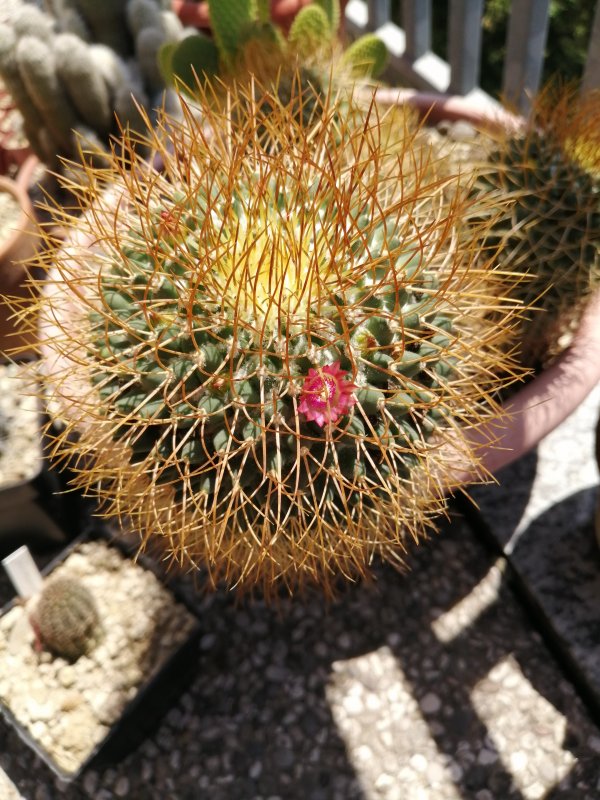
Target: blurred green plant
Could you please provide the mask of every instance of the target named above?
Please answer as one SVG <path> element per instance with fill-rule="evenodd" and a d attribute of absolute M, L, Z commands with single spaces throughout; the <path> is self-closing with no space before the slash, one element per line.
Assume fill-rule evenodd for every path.
<path fill-rule="evenodd" d="M 251 0 L 231 0 L 226 4 L 219 0 L 209 0 L 213 39 L 200 33 L 177 42 L 164 44 L 159 53 L 160 68 L 167 83 L 179 86 L 193 96 L 199 81 L 212 80 L 222 83 L 230 79 L 240 80 L 246 75 L 253 74 L 263 80 L 275 80 L 280 86 L 279 73 L 294 74 L 298 66 L 323 72 L 322 79 L 314 78 L 319 85 L 323 83 L 329 71 L 328 65 L 339 47 L 337 37 L 340 15 L 340 0 L 317 0 L 302 8 L 294 19 L 287 36 L 269 18 L 267 9 Z M 357 39 L 336 59 L 345 78 L 353 80 L 376 78 L 386 66 L 388 55 L 387 48 L 380 38 L 370 33 Z"/>

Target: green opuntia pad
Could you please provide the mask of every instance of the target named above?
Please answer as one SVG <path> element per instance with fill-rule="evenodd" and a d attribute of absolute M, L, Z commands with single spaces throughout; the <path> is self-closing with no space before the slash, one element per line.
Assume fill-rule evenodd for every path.
<path fill-rule="evenodd" d="M 389 59 L 389 54 L 385 43 L 376 34 L 365 34 L 350 45 L 343 54 L 342 62 L 350 71 L 355 78 L 377 78 L 384 71 Z"/>
<path fill-rule="evenodd" d="M 339 0 L 313 0 L 314 4 L 319 6 L 326 12 L 330 27 L 334 34 L 337 32 L 340 25 L 341 13 L 340 4 Z"/>
<path fill-rule="evenodd" d="M 334 35 L 328 16 L 324 9 L 317 5 L 310 5 L 300 10 L 291 26 L 289 34 L 289 42 L 301 57 L 309 57 L 317 53 L 331 43 Z"/>
<path fill-rule="evenodd" d="M 236 55 L 240 40 L 241 31 L 250 23 L 257 20 L 258 11 L 253 0 L 230 0 L 226 4 L 219 0 L 209 0 L 209 11 L 212 29 L 220 52 L 226 60 L 233 59 Z"/>
<path fill-rule="evenodd" d="M 458 179 L 439 178 L 414 136 L 392 137 L 373 106 L 367 112 L 347 98 L 325 97 L 319 120 L 305 127 L 295 112 L 299 98 L 276 102 L 278 88 L 245 90 L 232 87 L 220 108 L 213 96 L 201 102 L 199 116 L 184 105 L 181 120 L 163 116 L 149 138 L 166 166 L 160 174 L 140 158 L 125 171 L 116 159 L 110 175 L 90 172 L 98 189 L 108 177 L 111 191 L 97 196 L 94 212 L 62 220 L 74 230 L 71 243 L 56 260 L 59 275 L 42 302 L 42 316 L 54 329 L 49 345 L 57 359 L 48 377 L 53 394 L 62 399 L 66 424 L 56 443 L 56 455 L 76 455 L 77 485 L 105 500 L 106 511 L 163 544 L 175 561 L 207 568 L 209 582 L 268 589 L 281 583 L 291 589 L 314 581 L 330 591 L 338 578 L 367 575 L 374 555 L 399 562 L 408 535 L 417 537 L 441 507 L 452 468 L 441 445 L 450 438 L 471 464 L 474 458 L 460 432 L 488 417 L 486 407 L 500 371 L 511 372 L 501 345 L 509 329 L 489 322 L 489 309 L 510 309 L 485 282 L 491 277 L 465 223 L 471 213 L 485 218 L 480 208 L 473 211 Z M 277 147 L 266 151 L 261 141 L 267 114 L 269 127 L 278 130 Z"/>
<path fill-rule="evenodd" d="M 203 81 L 218 74 L 219 66 L 219 56 L 217 48 L 213 41 L 207 37 L 199 34 L 182 39 L 179 43 L 173 45 L 168 44 L 160 62 L 163 73 L 170 83 L 185 88 L 193 93 L 198 81 Z"/>

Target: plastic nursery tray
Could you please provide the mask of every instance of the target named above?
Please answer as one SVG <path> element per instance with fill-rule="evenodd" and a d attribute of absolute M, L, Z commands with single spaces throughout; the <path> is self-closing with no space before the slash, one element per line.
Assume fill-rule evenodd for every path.
<path fill-rule="evenodd" d="M 20 371 L 27 367 L 22 364 L 0 364 L 0 449 L 9 453 L 9 462 L 0 461 L 0 557 L 5 557 L 22 545 L 27 545 L 35 552 L 55 551 L 66 545 L 67 541 L 82 530 L 73 512 L 78 508 L 78 501 L 73 492 L 66 496 L 58 470 L 51 470 L 46 454 L 48 440 L 45 433 L 47 418 L 41 408 L 41 402 L 36 397 L 35 376 L 25 379 Z M 21 470 L 19 475 L 15 466 Z"/>
<path fill-rule="evenodd" d="M 108 733 L 95 747 L 75 771 L 64 771 L 0 699 L 0 714 L 6 725 L 15 730 L 19 737 L 55 775 L 65 782 L 76 781 L 87 769 L 119 761 L 138 747 L 156 728 L 165 714 L 185 690 L 196 671 L 198 645 L 202 629 L 197 613 L 183 595 L 165 575 L 158 565 L 144 557 L 136 558 L 136 564 L 142 569 L 152 572 L 172 596 L 196 619 L 186 639 L 177 646 L 159 669 L 126 705 L 117 722 L 113 724 Z M 113 547 L 127 559 L 133 555 L 133 549 L 113 539 L 105 526 L 97 524 L 74 540 L 41 571 L 45 578 L 49 575 L 86 541 L 101 541 L 108 547 Z M 19 600 L 15 597 L 0 610 L 0 617 L 4 616 Z"/>
<path fill-rule="evenodd" d="M 0 507 L 12 503 L 16 504 L 31 499 L 31 486 L 40 477 L 43 467 L 43 454 L 42 431 L 43 419 L 39 402 L 35 396 L 35 378 L 26 379 L 23 373 L 23 365 L 15 363 L 0 363 L 0 448 L 10 454 L 15 463 L 10 463 L 11 471 L 20 468 L 22 476 L 9 477 L 4 475 L 5 465 L 0 471 Z M 23 468 L 23 449 L 27 449 L 27 469 Z"/>

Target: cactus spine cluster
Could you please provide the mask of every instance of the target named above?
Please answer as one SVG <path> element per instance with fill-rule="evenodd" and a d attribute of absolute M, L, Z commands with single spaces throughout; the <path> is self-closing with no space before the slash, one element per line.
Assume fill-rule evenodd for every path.
<path fill-rule="evenodd" d="M 149 139 L 166 166 L 160 175 L 131 148 L 129 171 L 116 159 L 108 172 L 91 172 L 84 184 L 97 193 L 105 180 L 113 189 L 94 198 L 93 212 L 74 219 L 63 211 L 61 223 L 72 228 L 71 242 L 55 261 L 55 280 L 46 287 L 40 313 L 52 330 L 48 343 L 50 393 L 63 400 L 66 426 L 55 442 L 55 453 L 79 464 L 76 484 L 102 499 L 106 513 L 159 540 L 178 563 L 206 567 L 211 584 L 293 588 L 315 582 L 329 591 L 341 575 L 351 580 L 367 573 L 375 555 L 399 562 L 407 536 L 417 537 L 441 507 L 452 468 L 443 452 L 449 439 L 469 462 L 477 461 L 460 432 L 487 417 L 499 367 L 508 367 L 502 344 L 509 328 L 479 311 L 502 306 L 486 281 L 494 277 L 471 238 L 469 200 L 458 179 L 432 177 L 431 163 L 406 131 L 394 139 L 374 107 L 366 111 L 346 100 L 343 115 L 334 96 L 324 100 L 318 121 L 306 127 L 294 112 L 296 97 L 285 107 L 275 102 L 277 87 L 259 87 L 270 111 L 253 102 L 247 87 L 231 87 L 223 110 L 200 98 L 202 122 L 184 104 L 181 121 L 164 116 Z M 278 131 L 278 148 L 265 151 L 260 136 L 265 127 Z M 84 206 L 91 190 L 81 189 Z"/>
<path fill-rule="evenodd" d="M 298 64 L 310 69 L 324 60 L 329 61 L 337 49 L 336 43 L 340 20 L 340 0 L 316 0 L 301 9 L 295 17 L 287 36 L 270 21 L 267 3 L 258 3 L 253 0 L 234 0 L 224 3 L 219 0 L 209 0 L 210 18 L 215 40 L 200 35 L 188 37 L 178 43 L 168 44 L 163 47 L 159 60 L 166 80 L 178 84 L 194 93 L 197 81 L 217 77 L 223 80 L 232 75 L 238 80 L 246 72 L 258 75 L 262 81 Z M 367 34 L 353 43 L 337 60 L 340 69 L 353 79 L 378 77 L 387 63 L 387 49 L 382 40 L 372 34 Z"/>
<path fill-rule="evenodd" d="M 600 94 L 596 91 L 579 98 L 564 88 L 545 91 L 536 102 L 530 123 L 526 130 L 506 136 L 493 150 L 481 185 L 482 191 L 495 197 L 499 208 L 506 208 L 506 213 L 498 219 L 489 234 L 489 242 L 499 248 L 499 264 L 522 275 L 523 279 L 514 288 L 517 297 L 528 307 L 533 307 L 523 320 L 520 332 L 521 362 L 530 367 L 542 366 L 563 348 L 570 332 L 577 323 L 588 296 L 600 282 Z"/>
<path fill-rule="evenodd" d="M 53 653 L 70 661 L 74 661 L 89 652 L 97 640 L 100 632 L 100 623 L 99 614 L 93 597 L 89 590 L 78 580 L 67 576 L 52 579 L 44 586 L 31 620 L 32 625 L 41 644 Z"/>
<path fill-rule="evenodd" d="M 24 130 L 34 150 L 43 161 L 56 167 L 57 157 L 75 158 L 81 143 L 102 150 L 107 148 L 110 135 L 119 132 L 116 116 L 122 125 L 140 129 L 143 124 L 138 105 L 149 113 L 165 85 L 158 68 L 158 52 L 164 43 L 180 39 L 182 29 L 177 17 L 157 0 L 133 0 L 97 3 L 83 0 L 52 0 L 47 13 L 33 5 L 16 2 L 9 20 L 0 25 L 0 75 L 24 119 Z"/>

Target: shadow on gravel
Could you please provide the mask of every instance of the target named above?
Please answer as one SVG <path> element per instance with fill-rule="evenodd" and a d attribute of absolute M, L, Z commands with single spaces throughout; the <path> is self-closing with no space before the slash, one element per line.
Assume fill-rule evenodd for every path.
<path fill-rule="evenodd" d="M 378 725 L 386 714 L 393 718 L 394 705 L 364 714 L 348 709 L 345 732 L 331 710 L 331 684 L 340 670 L 365 691 L 388 678 L 354 671 L 352 659 L 387 648 L 411 703 L 419 705 L 418 721 L 445 765 L 444 782 L 454 782 L 456 798 L 473 800 L 482 789 L 500 800 L 525 800 L 474 703 L 473 691 L 502 660 L 512 659 L 535 690 L 566 716 L 570 728 L 564 744 L 582 759 L 567 781 L 570 788 L 549 790 L 547 800 L 575 800 L 574 780 L 590 773 L 589 754 L 577 738 L 578 712 L 573 709 L 570 688 L 556 678 L 556 666 L 525 618 L 505 577 L 499 575 L 499 593 L 454 635 L 445 640 L 435 633 L 441 617 L 467 598 L 488 575 L 496 559 L 458 516 L 428 543 L 410 550 L 410 572 L 401 576 L 389 567 L 377 567 L 375 584 L 349 587 L 335 604 L 327 605 L 317 593 L 303 602 L 283 600 L 279 609 L 267 608 L 261 602 L 235 604 L 233 596 L 220 592 L 195 601 L 205 625 L 197 663 L 197 679 L 155 734 L 123 762 L 74 785 L 37 796 L 40 768 L 10 738 L 0 734 L 0 763 L 28 800 L 63 798 L 67 800 L 110 800 L 120 779 L 127 779 L 129 800 L 372 800 L 375 796 L 404 798 L 399 774 L 407 765 L 416 733 L 400 719 L 393 719 L 391 742 L 381 749 Z M 395 795 L 367 790 L 356 742 L 366 742 L 401 791 Z M 497 687 L 510 698 L 510 688 Z"/>
<path fill-rule="evenodd" d="M 518 526 L 529 503 L 538 464 L 537 450 L 532 450 L 517 461 L 499 471 L 497 477 L 498 483 L 471 487 L 468 491 L 473 501 L 459 500 L 459 506 L 469 520 L 477 524 L 476 518 L 479 508 L 484 519 L 487 517 L 493 519 L 497 539 L 488 538 L 488 543 L 493 547 L 506 546 L 513 532 Z"/>
<path fill-rule="evenodd" d="M 523 599 L 535 625 L 539 627 L 547 646 L 566 676 L 575 686 L 595 724 L 600 725 L 600 600 L 600 548 L 595 536 L 594 515 L 599 487 L 595 486 L 576 492 L 557 503 L 536 518 L 519 534 L 509 558 L 513 571 L 515 589 Z M 582 777 L 598 774 L 599 754 L 586 748 L 578 726 L 571 724 L 569 708 L 557 707 L 569 721 L 563 745 L 576 756 L 577 760 L 569 777 L 572 786 Z M 567 800 L 578 796 L 556 788 L 545 795 L 543 800 Z M 600 780 L 589 787 L 594 797 L 600 792 Z M 551 698 L 553 693 L 543 686 L 537 689 Z M 535 685 L 535 675 L 528 675 L 531 682 Z"/>
<path fill-rule="evenodd" d="M 572 683 L 596 725 L 600 725 L 600 619 L 597 614 L 600 603 L 600 549 L 595 537 L 593 518 L 599 487 L 595 486 L 576 492 L 556 503 L 526 525 L 519 527 L 525 506 L 519 503 L 516 509 L 510 507 L 511 490 L 519 486 L 519 476 L 534 475 L 535 460 L 529 455 L 530 465 L 519 463 L 511 467 L 510 481 L 500 487 L 482 487 L 479 499 L 483 500 L 482 514 L 460 503 L 472 527 L 498 553 L 508 541 L 508 585 L 521 601 L 528 616 L 566 680 Z M 569 702 L 525 659 L 519 659 L 522 672 L 539 694 L 547 699 L 567 720 L 563 745 L 577 760 L 568 776 L 545 794 L 543 800 L 573 800 L 580 797 L 596 797 L 600 789 L 598 774 L 599 752 L 588 749 Z M 580 785 L 592 794 L 581 794 L 572 787 Z M 516 496 L 523 499 L 530 493 L 525 489 Z"/>

